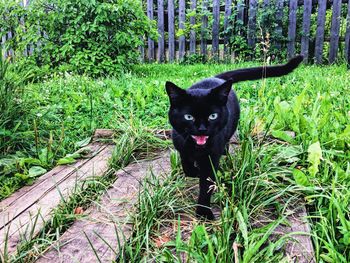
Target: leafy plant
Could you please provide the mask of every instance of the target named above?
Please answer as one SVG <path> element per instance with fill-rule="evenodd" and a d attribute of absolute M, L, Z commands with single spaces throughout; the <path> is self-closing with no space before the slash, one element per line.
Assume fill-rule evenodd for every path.
<path fill-rule="evenodd" d="M 37 66 L 48 66 L 53 69 L 67 65 L 70 71 L 96 76 L 114 74 L 118 74 L 131 64 L 136 62 L 138 58 L 138 47 L 143 44 L 141 37 L 146 34 L 155 37 L 155 31 L 153 25 L 144 14 L 141 1 L 123 0 L 114 1 L 110 0 L 81 0 L 77 1 L 67 0 L 34 0 L 27 7 L 22 7 L 14 0 L 0 3 L 0 12 L 4 18 L 0 24 L 2 34 L 12 29 L 16 36 L 7 43 L 7 48 L 13 48 L 17 60 L 24 59 L 23 54 L 27 52 L 27 46 L 34 47 L 34 52 L 28 60 L 34 60 Z"/>

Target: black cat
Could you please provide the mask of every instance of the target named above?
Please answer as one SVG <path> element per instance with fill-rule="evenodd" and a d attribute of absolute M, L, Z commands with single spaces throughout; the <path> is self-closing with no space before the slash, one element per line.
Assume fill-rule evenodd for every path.
<path fill-rule="evenodd" d="M 236 94 L 231 88 L 233 83 L 244 81 L 285 75 L 293 71 L 303 60 L 303 56 L 297 56 L 284 65 L 233 70 L 203 80 L 193 85 L 187 90 L 182 89 L 171 82 L 166 82 L 166 90 L 170 100 L 169 119 L 173 128 L 172 133 L 173 144 L 180 154 L 183 169 L 186 176 L 193 177 L 199 177 L 200 181 L 200 190 L 196 212 L 197 216 L 212 220 L 214 216 L 210 208 L 210 199 L 212 192 L 211 186 L 215 179 L 214 173 L 218 168 L 220 158 L 228 147 L 229 140 L 234 133 L 237 127 L 240 115 L 240 109 L 238 100 Z"/>

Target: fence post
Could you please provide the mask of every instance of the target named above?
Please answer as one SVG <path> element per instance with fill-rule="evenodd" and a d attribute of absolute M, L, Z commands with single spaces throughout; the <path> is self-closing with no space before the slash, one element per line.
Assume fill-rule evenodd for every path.
<path fill-rule="evenodd" d="M 22 30 L 24 33 L 26 29 L 25 28 L 25 21 L 23 16 L 19 19 L 22 29 Z M 27 46 L 26 46 L 23 52 L 24 57 L 25 56 L 28 56 Z M 25 7 L 26 5 L 26 3 L 27 2 L 23 1 L 19 3 L 21 5 L 19 6 Z"/>
<path fill-rule="evenodd" d="M 164 62 L 164 4 L 163 0 L 157 0 L 158 2 L 158 25 L 158 31 L 159 35 L 158 40 L 158 62 Z"/>
<path fill-rule="evenodd" d="M 207 14 L 208 8 L 208 0 L 203 0 L 202 7 L 202 11 L 203 15 L 202 18 L 201 37 L 201 54 L 206 60 L 207 54 L 207 36 L 208 18 Z"/>
<path fill-rule="evenodd" d="M 219 25 L 220 19 L 219 21 L 220 11 L 220 0 L 213 0 L 213 19 L 212 38 L 212 55 L 214 60 L 217 61 L 218 61 L 219 57 Z"/>
<path fill-rule="evenodd" d="M 6 35 L 3 35 L 1 40 L 2 54 L 1 54 L 5 60 L 7 57 L 7 53 L 5 45 L 6 39 Z M 1 29 L 1 33 L 3 30 L 4 29 Z"/>
<path fill-rule="evenodd" d="M 289 16 L 288 35 L 288 39 L 287 50 L 288 58 L 290 58 L 294 56 L 295 54 L 295 43 L 297 15 L 297 7 L 298 3 L 297 0 L 290 0 L 289 5 Z"/>
<path fill-rule="evenodd" d="M 173 62 L 175 58 L 175 38 L 174 19 L 174 0 L 168 0 L 168 36 L 169 38 L 168 43 L 169 61 L 169 62 Z"/>
<path fill-rule="evenodd" d="M 226 61 L 229 55 L 229 49 L 228 45 L 229 43 L 229 39 L 228 32 L 227 31 L 229 26 L 231 14 L 232 14 L 232 0 L 225 0 L 225 9 L 224 26 L 224 57 Z"/>
<path fill-rule="evenodd" d="M 250 48 L 254 48 L 256 40 L 256 18 L 257 6 L 258 2 L 255 0 L 250 0 L 249 3 L 249 9 L 248 32 L 248 45 Z"/>
<path fill-rule="evenodd" d="M 347 20 L 346 26 L 345 41 L 345 53 L 348 64 L 349 67 L 350 65 L 350 0 L 348 2 Z"/>
<path fill-rule="evenodd" d="M 241 30 L 244 24 L 244 15 L 245 1 L 243 0 L 237 0 L 237 7 L 236 5 L 237 13 L 237 18 L 238 28 L 240 29 L 238 33 L 239 35 L 243 35 L 242 34 Z"/>
<path fill-rule="evenodd" d="M 148 39 L 148 58 L 149 62 L 152 62 L 154 59 L 154 42 L 149 36 Z M 150 20 L 153 20 L 153 0 L 147 0 L 147 15 Z"/>
<path fill-rule="evenodd" d="M 303 28 L 301 40 L 301 54 L 302 54 L 304 58 L 304 62 L 307 63 L 308 61 L 309 44 L 310 28 L 311 14 L 312 4 L 312 0 L 304 0 L 303 20 Z"/>
<path fill-rule="evenodd" d="M 185 0 L 179 0 L 179 29 L 185 30 L 185 4 L 186 4 Z M 185 40 L 185 35 L 181 35 L 179 38 L 179 60 L 181 60 L 184 58 L 185 52 L 185 44 L 186 38 Z"/>
<path fill-rule="evenodd" d="M 278 38 L 282 37 L 282 24 L 283 14 L 284 0 L 277 0 L 276 5 L 276 10 L 277 8 L 276 15 L 276 24 L 277 22 L 276 31 L 276 36 L 280 37 Z M 274 40 L 276 49 L 281 49 L 281 44 L 280 39 Z"/>
<path fill-rule="evenodd" d="M 145 54 L 144 46 L 142 45 L 139 46 L 140 58 L 140 62 L 142 63 L 144 62 Z M 142 36 L 140 37 L 141 43 L 145 43 L 144 40 L 144 39 Z"/>
<path fill-rule="evenodd" d="M 196 52 L 196 33 L 194 29 L 191 29 L 190 36 L 190 54 L 195 54 Z M 196 0 L 191 0 L 191 12 L 196 12 Z M 196 22 L 195 19 L 195 15 L 194 15 L 190 17 L 190 22 L 191 26 L 194 26 Z"/>
<path fill-rule="evenodd" d="M 315 59 L 317 64 L 321 64 L 322 62 L 323 47 L 324 39 L 325 18 L 327 0 L 318 0 L 318 7 L 317 26 L 316 34 L 315 47 Z"/>
<path fill-rule="evenodd" d="M 11 47 L 8 52 L 10 57 L 14 57 L 15 52 L 14 51 Z M 7 35 L 8 35 L 7 38 L 8 39 L 12 39 L 13 38 L 13 34 L 12 31 L 9 31 Z"/>
<path fill-rule="evenodd" d="M 329 59 L 329 63 L 334 63 L 336 59 L 338 50 L 339 42 L 340 19 L 341 18 L 340 16 L 342 0 L 333 0 L 332 13 L 331 29 L 330 34 L 330 42 Z"/>

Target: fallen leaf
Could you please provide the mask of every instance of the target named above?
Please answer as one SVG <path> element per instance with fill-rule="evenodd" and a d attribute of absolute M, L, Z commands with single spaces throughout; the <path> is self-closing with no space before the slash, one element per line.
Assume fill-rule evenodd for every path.
<path fill-rule="evenodd" d="M 259 134 L 263 132 L 264 124 L 263 120 L 259 119 L 256 122 L 252 131 L 251 134 L 252 135 L 254 136 Z"/>
<path fill-rule="evenodd" d="M 84 212 L 83 208 L 81 207 L 76 207 L 74 210 L 74 214 L 83 214 Z"/>
<path fill-rule="evenodd" d="M 162 247 L 164 244 L 170 241 L 171 241 L 170 236 L 168 234 L 164 234 L 166 235 L 156 237 L 154 240 L 155 246 L 158 248 Z"/>

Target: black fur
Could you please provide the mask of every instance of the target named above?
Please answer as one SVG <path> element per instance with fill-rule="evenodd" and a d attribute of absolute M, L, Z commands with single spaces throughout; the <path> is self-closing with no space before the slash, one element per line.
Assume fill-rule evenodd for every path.
<path fill-rule="evenodd" d="M 170 100 L 169 119 L 173 128 L 172 135 L 174 146 L 179 151 L 184 172 L 186 176 L 193 177 L 199 177 L 200 183 L 200 190 L 196 215 L 212 220 L 214 216 L 210 208 L 210 199 L 212 192 L 211 186 L 215 179 L 214 173 L 218 168 L 220 158 L 228 147 L 229 140 L 234 133 L 237 127 L 240 115 L 239 103 L 235 92 L 231 89 L 232 84 L 240 81 L 253 80 L 262 78 L 282 76 L 291 72 L 300 64 L 303 58 L 302 56 L 297 56 L 284 65 L 265 67 L 260 67 L 236 70 L 223 73 L 211 78 L 205 79 L 193 85 L 187 90 L 182 89 L 170 82 L 166 82 L 166 90 Z"/>

